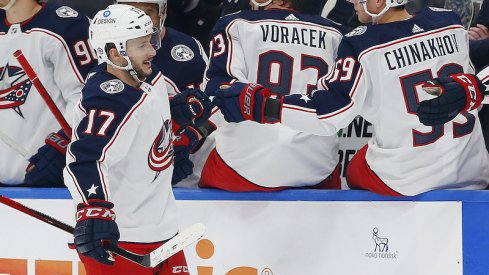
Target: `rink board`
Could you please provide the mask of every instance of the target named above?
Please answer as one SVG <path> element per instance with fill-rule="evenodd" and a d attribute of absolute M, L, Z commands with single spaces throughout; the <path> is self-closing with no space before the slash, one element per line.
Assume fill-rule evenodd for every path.
<path fill-rule="evenodd" d="M 185 250 L 191 274 L 204 275 L 303 275 L 368 275 L 372 274 L 425 275 L 474 275 L 489 274 L 489 263 L 486 256 L 489 249 L 489 191 L 436 191 L 410 198 L 392 198 L 361 191 L 322 191 L 308 190 L 286 191 L 271 193 L 230 193 L 212 190 L 176 189 L 175 194 L 178 201 L 181 227 L 185 227 L 195 222 L 203 222 L 208 227 L 203 240 Z M 0 274 L 82 274 L 76 253 L 67 248 L 68 234 L 0 204 Z M 3 188 L 0 193 L 57 218 L 70 224 L 74 224 L 72 203 L 66 189 L 27 189 Z"/>

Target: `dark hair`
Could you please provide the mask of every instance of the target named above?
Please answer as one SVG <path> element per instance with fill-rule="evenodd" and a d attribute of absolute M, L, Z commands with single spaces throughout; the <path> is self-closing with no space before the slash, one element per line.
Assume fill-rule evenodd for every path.
<path fill-rule="evenodd" d="M 116 48 L 115 44 L 113 43 L 107 43 L 105 46 L 105 51 L 107 54 L 107 58 L 109 55 L 109 53 L 110 49 L 115 48 Z"/>

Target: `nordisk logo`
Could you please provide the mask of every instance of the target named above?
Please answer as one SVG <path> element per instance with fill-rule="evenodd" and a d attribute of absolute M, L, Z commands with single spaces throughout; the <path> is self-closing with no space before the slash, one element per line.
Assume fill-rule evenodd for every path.
<path fill-rule="evenodd" d="M 385 236 L 379 236 L 379 231 L 377 227 L 374 227 L 372 231 L 372 239 L 374 243 L 374 247 L 373 252 L 369 252 L 365 253 L 365 257 L 369 258 L 380 259 L 397 260 L 397 257 L 398 251 L 393 252 L 389 250 L 389 240 L 390 239 Z"/>
<path fill-rule="evenodd" d="M 224 273 L 226 275 L 273 275 L 272 269 L 268 268 L 259 269 L 255 267 L 243 266 L 237 266 Z M 201 239 L 196 246 L 196 252 L 199 257 L 204 260 L 207 260 L 213 257 L 214 253 L 214 244 L 210 240 L 206 239 Z M 214 266 L 206 266 L 199 265 L 197 268 L 197 275 L 212 275 L 223 274 L 219 271 L 214 271 Z"/>

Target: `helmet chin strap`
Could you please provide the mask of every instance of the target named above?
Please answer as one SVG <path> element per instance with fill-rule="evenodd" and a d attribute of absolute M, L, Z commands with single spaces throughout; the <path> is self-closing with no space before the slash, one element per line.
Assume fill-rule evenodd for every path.
<path fill-rule="evenodd" d="M 382 11 L 376 14 L 369 12 L 367 7 L 367 3 L 365 2 L 363 3 L 362 3 L 365 13 L 372 17 L 372 23 L 375 24 L 377 23 L 379 17 L 380 17 L 387 12 L 387 11 L 390 7 L 390 6 L 386 4 Z"/>
<path fill-rule="evenodd" d="M 251 8 L 254 10 L 258 10 L 267 6 L 272 3 L 273 0 L 269 0 L 265 2 L 261 3 L 259 3 L 255 0 L 251 0 L 252 4 L 253 2 L 254 7 Z"/>
<path fill-rule="evenodd" d="M 125 66 L 121 66 L 117 65 L 114 63 L 109 59 L 106 61 L 108 64 L 118 69 L 127 71 L 133 78 L 133 79 L 139 83 L 140 83 L 144 82 L 145 78 L 144 78 L 141 80 L 137 75 L 137 73 L 135 69 L 133 68 L 132 63 L 129 58 L 130 57 L 124 56 L 122 57 L 129 63 Z"/>
<path fill-rule="evenodd" d="M 0 8 L 2 9 L 7 10 L 13 6 L 15 4 L 16 0 L 10 0 L 8 4 L 5 6 Z"/>

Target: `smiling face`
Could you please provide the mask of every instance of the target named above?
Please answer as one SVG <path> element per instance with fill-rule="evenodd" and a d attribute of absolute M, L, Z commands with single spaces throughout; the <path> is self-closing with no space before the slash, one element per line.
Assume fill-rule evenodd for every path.
<path fill-rule="evenodd" d="M 152 71 L 151 66 L 151 62 L 156 53 L 154 46 L 151 41 L 152 35 L 147 35 L 142 37 L 134 39 L 127 40 L 127 53 L 132 64 L 133 68 L 137 73 L 138 77 L 142 79 L 151 75 Z"/>

